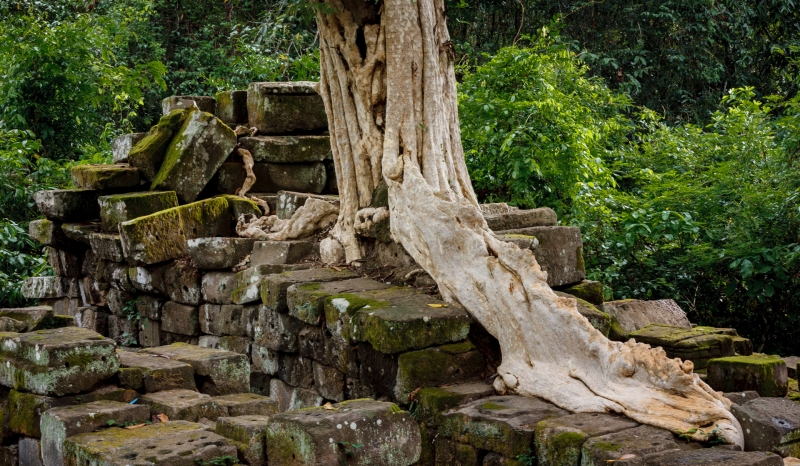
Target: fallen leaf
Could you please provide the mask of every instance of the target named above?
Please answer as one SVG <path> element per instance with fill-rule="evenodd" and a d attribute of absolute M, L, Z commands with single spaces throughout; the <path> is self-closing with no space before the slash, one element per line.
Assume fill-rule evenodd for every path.
<path fill-rule="evenodd" d="M 323 409 L 328 410 L 336 410 L 335 406 L 334 408 L 331 402 L 327 402 L 324 406 L 323 404 Z"/>
<path fill-rule="evenodd" d="M 141 423 L 143 424 L 139 424 L 128 426 L 127 426 L 124 428 L 130 430 L 140 428 L 145 426 L 147 424 Z"/>
<path fill-rule="evenodd" d="M 434 308 L 443 308 L 448 306 L 445 304 L 428 304 L 429 307 Z"/>
<path fill-rule="evenodd" d="M 164 422 L 168 422 L 169 420 L 168 416 L 163 413 L 162 413 L 155 415 L 153 421 Z"/>
<path fill-rule="evenodd" d="M 342 271 L 342 268 L 335 266 L 333 266 L 329 267 L 337 271 Z"/>

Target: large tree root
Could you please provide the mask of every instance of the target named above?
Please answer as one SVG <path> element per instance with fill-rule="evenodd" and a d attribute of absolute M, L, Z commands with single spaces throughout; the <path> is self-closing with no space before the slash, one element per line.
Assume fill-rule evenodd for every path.
<path fill-rule="evenodd" d="M 269 241 L 284 241 L 308 237 L 322 230 L 335 222 L 339 213 L 339 208 L 334 204 L 313 198 L 308 200 L 288 219 L 280 219 L 276 216 L 265 216 L 258 218 L 248 218 L 244 215 L 237 220 L 236 232 L 239 237 L 252 238 Z"/>

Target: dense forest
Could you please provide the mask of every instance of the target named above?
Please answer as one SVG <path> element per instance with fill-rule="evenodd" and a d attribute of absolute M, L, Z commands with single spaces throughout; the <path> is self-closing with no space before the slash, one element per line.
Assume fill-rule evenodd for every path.
<path fill-rule="evenodd" d="M 450 0 L 448 13 L 459 82 L 463 142 L 474 186 L 483 201 L 505 201 L 521 207 L 550 206 L 558 212 L 562 223 L 581 226 L 589 276 L 606 284 L 606 298 L 675 298 L 696 323 L 736 327 L 764 352 L 798 353 L 800 349 L 800 169 L 800 9 L 793 0 L 676 0 L 620 1 L 518 0 L 473 1 Z M 19 284 L 27 276 L 51 273 L 41 250 L 27 236 L 27 222 L 38 217 L 30 196 L 36 190 L 69 185 L 68 169 L 72 164 L 108 161 L 111 139 L 122 133 L 146 130 L 158 117 L 162 97 L 177 94 L 211 94 L 219 90 L 243 88 L 251 81 L 316 80 L 319 72 L 313 3 L 302 0 L 0 0 L 0 213 L 0 306 L 22 305 Z"/>

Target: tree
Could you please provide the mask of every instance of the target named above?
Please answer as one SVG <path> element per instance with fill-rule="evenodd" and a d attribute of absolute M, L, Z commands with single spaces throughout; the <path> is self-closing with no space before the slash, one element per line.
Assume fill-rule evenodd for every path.
<path fill-rule="evenodd" d="M 341 203 L 339 218 L 328 242 L 339 242 L 349 263 L 363 257 L 357 231 L 374 218 L 387 215 L 386 209 L 369 208 L 373 190 L 382 180 L 387 183 L 392 237 L 435 279 L 445 300 L 462 304 L 500 343 L 503 357 L 494 386 L 499 391 L 541 397 L 574 412 L 618 412 L 641 422 L 679 432 L 689 432 L 696 440 L 708 440 L 708 432 L 742 446 L 741 427 L 729 411 L 731 403 L 700 380 L 689 361 L 669 360 L 662 349 L 632 342 L 610 342 L 577 312 L 575 299 L 560 298 L 546 285 L 546 279 L 532 253 L 496 239 L 483 218 L 465 166 L 458 120 L 452 44 L 446 25 L 443 0 L 325 0 L 317 5 L 317 20 L 320 33 L 321 91 L 328 116 Z"/>

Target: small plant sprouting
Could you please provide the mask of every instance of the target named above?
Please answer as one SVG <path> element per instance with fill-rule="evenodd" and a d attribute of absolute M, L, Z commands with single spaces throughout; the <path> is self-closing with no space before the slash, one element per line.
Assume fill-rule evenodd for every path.
<path fill-rule="evenodd" d="M 196 462 L 198 466 L 229 466 L 236 465 L 240 464 L 238 458 L 228 455 L 223 456 L 219 456 L 207 461 L 197 458 Z"/>
<path fill-rule="evenodd" d="M 357 450 L 363 447 L 364 445 L 360 443 L 354 444 L 349 442 L 343 441 L 339 441 L 338 444 L 339 448 L 343 451 L 345 457 L 339 456 L 339 461 L 340 465 L 345 465 L 348 459 L 355 456 Z"/>
<path fill-rule="evenodd" d="M 517 460 L 524 466 L 535 466 L 536 462 L 536 457 L 534 449 L 529 449 L 527 453 L 522 455 L 517 456 Z"/>

